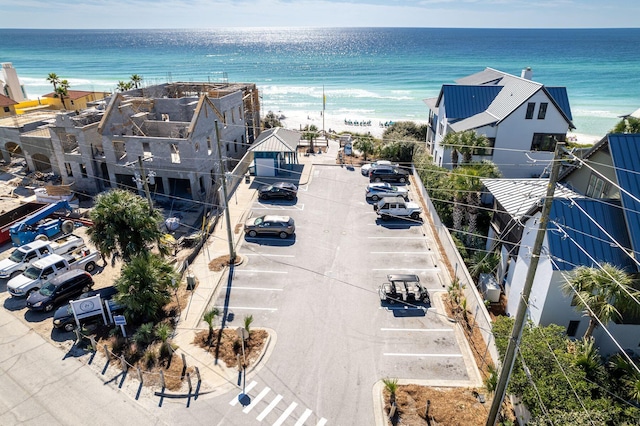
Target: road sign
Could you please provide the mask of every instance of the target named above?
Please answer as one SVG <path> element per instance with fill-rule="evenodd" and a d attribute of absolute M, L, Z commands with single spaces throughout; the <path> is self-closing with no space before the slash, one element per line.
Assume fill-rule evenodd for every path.
<path fill-rule="evenodd" d="M 127 325 L 125 316 L 121 315 L 115 315 L 113 318 L 115 325 Z"/>

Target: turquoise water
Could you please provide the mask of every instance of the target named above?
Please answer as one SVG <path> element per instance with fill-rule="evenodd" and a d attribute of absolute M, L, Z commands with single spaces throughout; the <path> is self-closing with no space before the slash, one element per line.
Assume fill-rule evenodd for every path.
<path fill-rule="evenodd" d="M 550 86 L 567 86 L 576 132 L 603 135 L 618 121 L 620 116 L 640 108 L 640 29 L 462 29 L 386 28 L 295 29 L 254 28 L 248 29 L 180 30 L 0 30 L 0 61 L 13 63 L 31 99 L 53 90 L 45 78 L 51 71 L 70 81 L 72 89 L 114 91 L 118 80 L 127 81 L 132 74 L 142 75 L 146 85 L 172 81 L 250 82 L 257 84 L 262 93 L 262 110 L 320 112 L 324 87 L 327 113 L 346 117 L 366 117 L 372 120 L 427 120 L 427 109 L 422 100 L 437 95 L 442 85 L 489 67 L 517 75 L 526 67 L 533 68 L 533 79 Z"/>

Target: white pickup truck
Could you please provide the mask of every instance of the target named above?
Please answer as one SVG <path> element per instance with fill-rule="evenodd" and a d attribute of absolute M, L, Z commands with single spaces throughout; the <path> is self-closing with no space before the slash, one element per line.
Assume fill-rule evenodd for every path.
<path fill-rule="evenodd" d="M 7 286 L 7 290 L 12 296 L 17 297 L 27 296 L 32 292 L 38 290 L 46 281 L 73 269 L 78 269 L 82 268 L 88 272 L 92 272 L 96 267 L 96 261 L 99 257 L 96 251 L 91 252 L 88 248 L 81 248 L 69 254 L 64 255 L 52 254 L 41 259 L 35 262 L 25 270 L 22 274 L 15 277 L 8 281 Z"/>
<path fill-rule="evenodd" d="M 73 234 L 70 234 L 54 242 L 37 240 L 14 249 L 9 257 L 0 261 L 0 278 L 6 279 L 12 278 L 21 273 L 32 263 L 51 254 L 58 254 L 62 255 L 85 246 L 83 238 Z"/>

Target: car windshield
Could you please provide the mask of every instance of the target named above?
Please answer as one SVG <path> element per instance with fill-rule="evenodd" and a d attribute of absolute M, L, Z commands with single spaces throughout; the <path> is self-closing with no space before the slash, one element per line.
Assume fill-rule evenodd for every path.
<path fill-rule="evenodd" d="M 25 276 L 30 279 L 35 279 L 39 278 L 42 271 L 41 268 L 34 267 L 30 267 L 22 274 Z"/>
<path fill-rule="evenodd" d="M 50 296 L 52 294 L 56 287 L 51 282 L 47 281 L 41 288 L 39 291 L 42 295 L 46 296 Z"/>
<path fill-rule="evenodd" d="M 254 224 L 257 225 L 262 224 L 264 220 L 264 218 L 263 217 L 259 217 L 255 219 Z"/>
<path fill-rule="evenodd" d="M 16 263 L 21 263 L 23 260 L 26 254 L 26 253 L 19 250 L 14 250 L 11 255 L 9 259 Z"/>
<path fill-rule="evenodd" d="M 271 191 L 274 187 L 270 185 L 267 186 L 262 189 L 265 191 Z"/>

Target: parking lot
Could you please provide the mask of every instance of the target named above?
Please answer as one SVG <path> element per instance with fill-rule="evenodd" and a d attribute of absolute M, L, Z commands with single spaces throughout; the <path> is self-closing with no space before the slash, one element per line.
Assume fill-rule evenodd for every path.
<path fill-rule="evenodd" d="M 254 319 L 252 326 L 273 329 L 277 340 L 266 365 L 253 379 L 256 383 L 249 394 L 258 394 L 266 387 L 289 402 L 295 401 L 299 412 L 306 408 L 316 413 L 320 422 L 324 416 L 364 419 L 362 424 L 373 424 L 371 389 L 376 381 L 386 377 L 410 380 L 434 385 L 474 380 L 472 363 L 460 347 L 455 326 L 446 317 L 438 294 L 446 290 L 439 273 L 437 251 L 422 221 L 395 219 L 384 221 L 377 218 L 371 203 L 365 200 L 365 189 L 369 181 L 356 169 L 315 165 L 309 185 L 301 186 L 296 201 L 254 201 L 251 217 L 267 214 L 288 215 L 295 219 L 297 233 L 291 238 L 265 237 L 245 238 L 238 251 L 245 261 L 235 269 L 213 304 L 224 311 L 225 326 L 240 327 L 245 316 L 252 315 Z M 417 274 L 431 296 L 431 304 L 381 303 L 377 288 L 392 274 Z M 265 406 L 274 400 L 264 397 L 257 403 Z"/>

